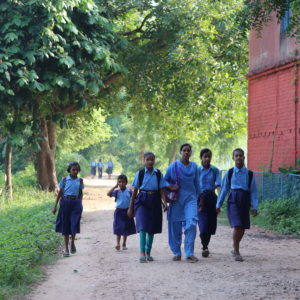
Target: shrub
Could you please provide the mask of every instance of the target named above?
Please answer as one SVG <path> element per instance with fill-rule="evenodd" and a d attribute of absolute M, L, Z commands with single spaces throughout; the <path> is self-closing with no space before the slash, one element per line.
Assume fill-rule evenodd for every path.
<path fill-rule="evenodd" d="M 56 163 L 56 170 L 58 181 L 60 181 L 62 177 L 66 176 L 68 174 L 67 172 L 67 168 L 70 162 L 77 161 L 80 165 L 81 169 L 80 176 L 83 177 L 89 175 L 90 171 L 90 163 L 81 155 L 77 153 L 61 153 L 59 157 L 57 158 Z"/>
<path fill-rule="evenodd" d="M 296 198 L 292 198 L 288 199 L 284 198 L 279 198 L 270 201 L 266 200 L 260 205 L 260 214 L 258 218 L 254 219 L 254 223 L 274 230 L 284 234 L 289 234 L 300 235 L 300 208 L 298 202 Z"/>

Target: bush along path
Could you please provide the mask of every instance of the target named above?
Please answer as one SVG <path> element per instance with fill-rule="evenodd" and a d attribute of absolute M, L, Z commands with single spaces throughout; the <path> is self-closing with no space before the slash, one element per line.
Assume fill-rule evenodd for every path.
<path fill-rule="evenodd" d="M 10 298 L 14 295 L 28 291 L 27 285 L 40 279 L 42 273 L 39 266 L 52 259 L 57 252 L 58 245 L 60 244 L 61 238 L 53 231 L 54 221 L 54 217 L 49 213 L 53 202 L 53 195 L 37 191 L 33 189 L 29 190 L 24 189 L 15 191 L 15 196 L 12 203 L 5 203 L 5 200 L 0 199 L 0 295 L 0 299 L 5 299 Z"/>
<path fill-rule="evenodd" d="M 143 264 L 139 263 L 139 248 L 138 235 L 130 236 L 127 243 L 128 251 L 115 251 L 115 238 L 112 233 L 113 214 L 115 204 L 113 199 L 106 196 L 108 188 L 98 187 L 87 187 L 85 191 L 84 209 L 81 232 L 77 241 L 77 253 L 68 258 L 61 258 L 47 268 L 47 279 L 34 287 L 32 293 L 26 296 L 26 300 L 81 299 L 93 300 L 98 299 L 118 299 L 121 294 L 123 298 L 132 299 L 203 299 L 299 299 L 300 287 L 300 239 L 271 233 L 266 230 L 255 227 L 247 231 L 246 235 L 241 244 L 241 252 L 245 260 L 244 262 L 235 262 L 230 254 L 232 239 L 232 230 L 227 226 L 219 223 L 217 233 L 212 239 L 210 246 L 211 256 L 202 259 L 200 241 L 198 237 L 195 246 L 195 255 L 200 258 L 199 263 L 189 264 L 183 260 L 179 262 L 172 261 L 172 255 L 168 247 L 166 215 L 164 215 L 163 234 L 155 235 L 152 254 L 155 261 Z"/>

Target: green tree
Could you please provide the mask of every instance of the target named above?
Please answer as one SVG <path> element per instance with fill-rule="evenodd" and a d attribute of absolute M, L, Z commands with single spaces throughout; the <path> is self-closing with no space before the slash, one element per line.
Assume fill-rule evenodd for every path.
<path fill-rule="evenodd" d="M 121 70 L 115 59 L 114 49 L 116 41 L 113 26 L 105 16 L 104 12 L 90 0 L 51 1 L 47 0 L 3 0 L 0 6 L 0 100 L 1 105 L 7 104 L 17 113 L 17 117 L 30 116 L 28 121 L 32 126 L 32 131 L 38 131 L 41 138 L 38 139 L 40 150 L 37 154 L 37 165 L 38 181 L 42 189 L 54 190 L 57 185 L 54 161 L 56 146 L 56 126 L 54 122 L 63 122 L 64 115 L 72 113 L 96 100 L 95 96 L 110 83 Z M 6 111 L 1 110 L 2 119 Z"/>

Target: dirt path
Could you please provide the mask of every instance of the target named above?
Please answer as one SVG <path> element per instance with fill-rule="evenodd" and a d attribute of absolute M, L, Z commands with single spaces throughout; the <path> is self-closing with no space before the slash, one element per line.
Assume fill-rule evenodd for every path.
<path fill-rule="evenodd" d="M 155 261 L 151 263 L 139 264 L 138 235 L 129 237 L 128 244 L 129 250 L 118 252 L 114 251 L 115 239 L 112 233 L 112 226 L 114 201 L 106 196 L 108 188 L 100 187 L 96 188 L 90 187 L 85 190 L 84 211 L 82 225 L 82 232 L 78 237 L 77 245 L 78 253 L 69 258 L 60 259 L 55 263 L 47 268 L 47 280 L 36 286 L 32 294 L 28 295 L 25 299 L 36 300 L 61 300 L 127 299 L 257 299 L 300 299 L 300 240 L 283 238 L 279 236 L 267 234 L 263 230 L 253 229 L 248 231 L 242 243 L 242 252 L 245 259 L 244 263 L 234 262 L 229 253 L 231 246 L 231 230 L 226 226 L 219 225 L 217 235 L 213 237 L 210 247 L 212 256 L 195 264 L 189 264 L 184 261 L 178 262 L 171 262 L 172 255 L 167 244 L 166 220 L 164 220 L 163 233 L 155 236 L 153 254 Z M 200 257 L 201 250 L 198 238 L 195 249 L 195 255 Z"/>

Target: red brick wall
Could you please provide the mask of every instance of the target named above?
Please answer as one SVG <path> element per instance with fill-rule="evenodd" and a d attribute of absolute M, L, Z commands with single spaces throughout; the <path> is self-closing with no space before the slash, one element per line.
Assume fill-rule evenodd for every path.
<path fill-rule="evenodd" d="M 273 172 L 277 172 L 279 167 L 295 165 L 295 159 L 298 149 L 300 157 L 300 108 L 295 100 L 295 96 L 300 95 L 300 86 L 299 81 L 295 83 L 295 78 L 300 75 L 300 68 L 295 62 L 287 65 L 272 69 L 249 77 L 248 122 L 248 165 L 251 170 L 262 170 L 271 168 Z"/>

